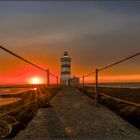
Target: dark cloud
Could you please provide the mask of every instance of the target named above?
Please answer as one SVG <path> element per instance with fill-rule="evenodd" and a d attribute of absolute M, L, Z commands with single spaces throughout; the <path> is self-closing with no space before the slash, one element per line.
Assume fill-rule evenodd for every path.
<path fill-rule="evenodd" d="M 140 3 L 136 2 L 130 3 L 132 2 L 115 3 L 117 2 L 105 2 L 101 3 L 95 2 L 77 2 L 67 3 L 63 2 L 59 3 L 55 2 L 51 3 L 52 2 L 39 3 L 41 2 L 33 3 L 25 3 L 10 4 L 10 3 L 2 5 L 0 1 L 0 20 L 1 18 L 0 27 L 0 37 L 2 45 L 14 51 L 23 56 L 36 62 L 41 65 L 42 63 L 47 66 L 51 67 L 53 69 L 58 69 L 60 66 L 59 60 L 64 51 L 67 50 L 72 58 L 73 72 L 78 73 L 84 73 L 92 70 L 98 67 L 104 66 L 124 57 L 128 56 L 136 52 L 140 52 L 140 44 L 139 40 L 140 32 L 140 12 L 139 7 Z M 129 67 L 133 67 L 134 71 L 133 72 L 137 73 L 140 69 L 138 58 L 124 65 L 118 66 L 118 68 L 122 67 L 122 69 L 118 70 L 121 74 L 121 71 L 128 71 L 131 73 L 132 69 L 128 70 Z M 7 61 L 9 57 L 5 56 L 5 61 Z M 4 56 L 0 56 L 1 60 L 4 59 Z"/>

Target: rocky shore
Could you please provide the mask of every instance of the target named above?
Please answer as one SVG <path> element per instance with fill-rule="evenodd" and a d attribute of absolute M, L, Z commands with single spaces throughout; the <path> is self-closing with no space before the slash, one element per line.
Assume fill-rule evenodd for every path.
<path fill-rule="evenodd" d="M 12 138 L 13 137 L 21 130 L 25 128 L 26 126 L 32 119 L 36 114 L 38 109 L 49 106 L 49 101 L 56 93 L 58 89 L 54 88 L 42 88 L 44 89 L 31 90 L 23 93 L 19 95 L 20 94 L 16 94 L 4 95 L 8 98 L 12 98 L 12 95 L 14 96 L 13 97 L 20 96 L 20 100 L 13 103 L 1 106 L 0 107 L 0 137 Z M 8 114 L 4 115 L 2 115 L 6 113 Z M 10 112 L 12 113 L 7 113 Z M 42 90 L 44 91 L 41 91 Z"/>

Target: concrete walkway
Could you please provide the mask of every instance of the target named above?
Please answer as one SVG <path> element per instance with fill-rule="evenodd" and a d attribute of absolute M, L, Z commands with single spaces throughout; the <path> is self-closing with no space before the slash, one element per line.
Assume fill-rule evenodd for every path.
<path fill-rule="evenodd" d="M 36 138 L 140 138 L 140 131 L 130 124 L 103 106 L 99 105 L 95 109 L 94 105 L 94 101 L 88 97 L 87 96 L 83 96 L 77 89 L 71 88 L 64 88 L 52 99 L 51 103 L 52 107 L 38 110 L 38 113 L 32 121 L 28 124 L 27 128 L 19 133 L 15 138 L 15 139 Z"/>

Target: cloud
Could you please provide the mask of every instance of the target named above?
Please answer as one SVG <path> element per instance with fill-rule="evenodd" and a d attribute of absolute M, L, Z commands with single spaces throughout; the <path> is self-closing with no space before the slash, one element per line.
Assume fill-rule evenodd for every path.
<path fill-rule="evenodd" d="M 67 50 L 72 58 L 72 69 L 73 73 L 85 73 L 97 68 L 104 66 L 124 57 L 128 56 L 136 52 L 140 51 L 139 47 L 140 45 L 139 41 L 140 31 L 140 17 L 138 7 L 135 11 L 136 4 L 131 5 L 130 4 L 124 4 L 118 3 L 117 5 L 112 3 L 102 3 L 93 2 L 95 3 L 87 2 L 82 3 L 74 2 L 69 4 L 64 2 L 62 3 L 51 3 L 27 3 L 21 4 L 19 3 L 15 5 L 9 3 L 9 7 L 5 4 L 4 8 L 0 8 L 0 20 L 1 18 L 0 27 L 0 34 L 1 44 L 10 49 L 14 51 L 24 57 L 40 65 L 46 66 L 59 71 L 58 68 L 60 68 L 60 64 L 59 60 L 64 51 Z M 133 72 L 137 73 L 140 69 L 138 63 L 138 59 L 133 59 L 136 60 L 125 64 L 124 66 L 118 66 L 118 71 L 120 73 L 127 71 L 129 73 Z M 5 56 L 0 56 L 0 59 L 8 63 L 9 61 L 7 55 Z M 13 63 L 13 65 L 17 66 L 17 63 Z M 134 70 L 133 70 L 129 67 L 134 67 Z M 1 66 L 4 64 L 0 62 Z"/>

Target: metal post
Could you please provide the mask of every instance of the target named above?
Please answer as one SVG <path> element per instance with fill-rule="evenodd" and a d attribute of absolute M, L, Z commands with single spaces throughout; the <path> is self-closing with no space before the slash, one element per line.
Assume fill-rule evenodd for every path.
<path fill-rule="evenodd" d="M 83 95 L 84 93 L 84 75 L 83 77 Z"/>
<path fill-rule="evenodd" d="M 36 98 L 38 98 L 37 94 L 37 90 L 35 90 L 35 97 L 36 109 L 38 109 L 38 99 Z"/>
<path fill-rule="evenodd" d="M 50 80 L 49 69 L 47 69 L 47 83 L 48 87 L 50 84 Z"/>
<path fill-rule="evenodd" d="M 56 77 L 57 81 L 57 87 L 58 85 L 58 76 Z"/>
<path fill-rule="evenodd" d="M 95 88 L 95 106 L 97 106 L 98 98 L 98 69 L 96 69 L 96 76 L 95 83 L 96 81 Z"/>

